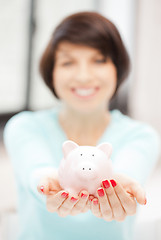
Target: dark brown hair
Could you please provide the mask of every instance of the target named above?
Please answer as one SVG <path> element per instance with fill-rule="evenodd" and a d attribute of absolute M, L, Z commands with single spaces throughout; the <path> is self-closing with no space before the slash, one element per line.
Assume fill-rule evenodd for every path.
<path fill-rule="evenodd" d="M 117 71 L 117 85 L 115 93 L 116 93 L 120 85 L 127 76 L 128 76 L 130 65 L 129 57 L 116 26 L 109 20 L 98 13 L 94 12 L 80 12 L 71 15 L 65 18 L 56 28 L 42 56 L 40 63 L 40 72 L 42 77 L 47 85 L 52 91 L 57 98 L 58 98 L 53 85 L 52 73 L 53 71 L 55 59 L 55 54 L 59 43 L 63 41 L 67 41 L 71 43 L 84 45 L 92 47 L 97 49 L 106 57 L 110 57 L 116 67 Z"/>

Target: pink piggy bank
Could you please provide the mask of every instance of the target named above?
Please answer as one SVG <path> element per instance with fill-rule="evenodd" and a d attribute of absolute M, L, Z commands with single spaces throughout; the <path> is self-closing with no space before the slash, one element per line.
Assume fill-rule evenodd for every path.
<path fill-rule="evenodd" d="M 92 195 L 96 195 L 96 190 L 101 186 L 101 182 L 106 179 L 111 179 L 113 175 L 112 164 L 111 159 L 110 161 L 110 156 L 112 152 L 112 148 L 111 144 L 107 143 L 102 143 L 96 147 L 92 146 L 80 146 L 70 140 L 63 143 L 63 151 L 64 157 L 61 162 L 58 171 L 58 176 L 59 182 L 62 188 L 71 193 L 78 194 L 82 190 L 86 190 Z"/>

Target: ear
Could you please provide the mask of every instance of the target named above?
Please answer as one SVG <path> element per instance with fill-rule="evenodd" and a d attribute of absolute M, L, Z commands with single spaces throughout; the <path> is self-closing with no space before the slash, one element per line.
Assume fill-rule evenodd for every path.
<path fill-rule="evenodd" d="M 74 142 L 70 140 L 66 141 L 63 143 L 63 153 L 65 159 L 69 153 L 76 148 L 80 147 Z"/>
<path fill-rule="evenodd" d="M 112 151 L 112 145 L 111 144 L 106 142 L 107 143 L 103 143 L 97 146 L 97 148 L 101 150 L 106 154 L 108 158 L 110 158 Z"/>

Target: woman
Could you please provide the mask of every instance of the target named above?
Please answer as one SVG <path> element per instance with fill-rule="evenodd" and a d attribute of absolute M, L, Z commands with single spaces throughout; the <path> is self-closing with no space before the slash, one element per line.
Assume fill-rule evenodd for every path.
<path fill-rule="evenodd" d="M 158 157 L 159 151 L 159 139 L 157 133 L 148 125 L 131 119 L 117 110 L 109 111 L 109 102 L 117 92 L 121 84 L 128 75 L 129 71 L 129 60 L 127 52 L 117 29 L 109 20 L 97 13 L 91 12 L 81 12 L 67 17 L 57 26 L 41 59 L 40 66 L 40 72 L 45 82 L 54 94 L 62 103 L 61 107 L 47 110 L 33 112 L 29 111 L 23 112 L 13 117 L 7 124 L 5 130 L 5 143 L 13 163 L 19 194 L 19 203 L 18 207 L 20 220 L 20 229 L 19 240 L 46 239 L 103 239 L 132 239 L 132 226 L 137 203 L 146 205 L 146 197 L 143 188 L 141 187 Z M 81 145 L 90 145 L 94 146 L 107 141 L 111 143 L 113 147 L 112 160 L 115 173 L 114 179 L 106 179 L 102 182 L 102 186 L 97 190 L 97 198 L 92 196 L 84 189 L 76 197 L 60 188 L 57 176 L 57 169 L 62 158 L 62 144 L 67 138 Z"/>

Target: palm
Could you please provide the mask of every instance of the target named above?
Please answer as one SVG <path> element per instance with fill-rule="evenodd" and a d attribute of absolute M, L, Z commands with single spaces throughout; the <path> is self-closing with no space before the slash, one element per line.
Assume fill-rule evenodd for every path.
<path fill-rule="evenodd" d="M 134 179 L 125 175 L 126 174 L 116 174 L 115 177 L 116 181 L 117 181 L 121 184 L 124 189 L 130 196 L 130 197 L 134 198 L 135 197 L 139 203 L 144 204 L 145 198 L 145 192 L 144 190 L 138 182 Z"/>

